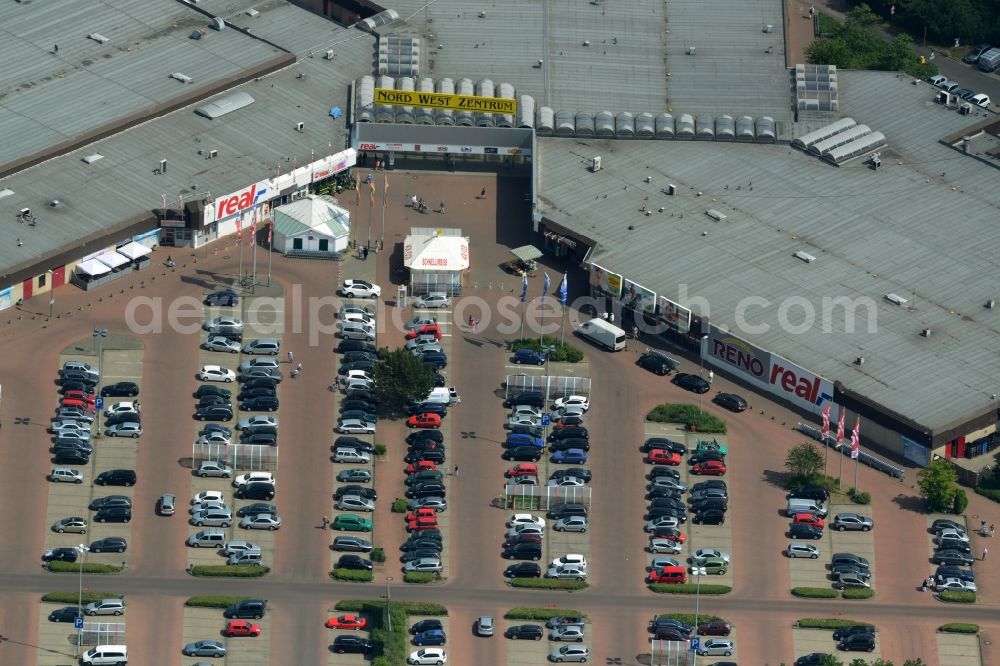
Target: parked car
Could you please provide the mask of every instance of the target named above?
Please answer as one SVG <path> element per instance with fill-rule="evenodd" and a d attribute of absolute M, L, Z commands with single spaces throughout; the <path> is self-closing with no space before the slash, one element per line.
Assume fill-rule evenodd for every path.
<path fill-rule="evenodd" d="M 710 383 L 700 376 L 686 373 L 677 373 L 672 380 L 675 385 L 695 393 L 703 394 L 708 392 L 711 388 Z"/>
<path fill-rule="evenodd" d="M 514 640 L 541 640 L 544 635 L 544 629 L 541 625 L 531 624 L 523 624 L 510 626 L 505 630 L 504 635 L 506 638 Z"/>
<path fill-rule="evenodd" d="M 340 291 L 343 296 L 361 298 L 376 298 L 381 295 L 381 286 L 362 280 L 353 279 L 343 280 Z"/>
<path fill-rule="evenodd" d="M 802 558 L 817 559 L 820 554 L 819 548 L 813 545 L 802 542 L 790 542 L 786 549 L 786 555 L 790 558 Z"/>
<path fill-rule="evenodd" d="M 680 367 L 680 362 L 659 351 L 652 350 L 648 350 L 638 359 L 637 364 L 641 367 L 662 376 L 666 375 Z"/>
<path fill-rule="evenodd" d="M 874 526 L 873 520 L 869 517 L 854 513 L 843 513 L 836 514 L 831 526 L 832 528 L 840 531 L 851 530 L 870 531 Z"/>
<path fill-rule="evenodd" d="M 205 297 L 204 304 L 210 306 L 233 306 L 239 304 L 239 298 L 236 292 L 230 289 L 226 289 L 220 291 L 212 292 Z"/>
<path fill-rule="evenodd" d="M 713 398 L 713 402 L 733 412 L 737 413 L 745 411 L 748 407 L 747 401 L 742 397 L 736 394 L 720 392 Z"/>
<path fill-rule="evenodd" d="M 702 642 L 696 653 L 700 656 L 731 656 L 735 649 L 735 645 L 733 641 L 727 638 L 710 638 Z"/>
<path fill-rule="evenodd" d="M 590 651 L 586 646 L 579 644 L 574 645 L 567 645 L 553 649 L 549 652 L 548 659 L 556 663 L 567 662 L 573 662 L 584 663 L 589 661 Z"/>

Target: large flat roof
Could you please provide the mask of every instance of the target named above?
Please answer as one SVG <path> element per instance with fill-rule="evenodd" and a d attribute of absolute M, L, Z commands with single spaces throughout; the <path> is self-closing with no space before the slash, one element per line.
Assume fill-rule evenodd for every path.
<path fill-rule="evenodd" d="M 841 72 L 841 97 L 849 115 L 889 137 L 878 172 L 857 161 L 838 168 L 784 145 L 721 144 L 709 142 L 591 141 L 539 138 L 539 211 L 548 219 L 597 241 L 591 260 L 672 299 L 707 298 L 713 324 L 726 325 L 750 341 L 933 429 L 989 408 L 1000 374 L 1000 309 L 986 309 L 984 303 L 998 296 L 1000 262 L 996 221 L 1000 200 L 996 169 L 939 143 L 938 138 L 979 121 L 933 104 L 933 87 L 883 72 Z M 857 332 L 845 335 L 843 310 L 832 314 L 832 332 L 823 332 L 819 321 L 805 332 L 793 333 L 779 326 L 778 305 L 804 297 L 820 317 L 823 297 L 869 297 L 876 303 L 877 329 L 869 334 L 865 310 L 858 310 Z M 747 321 L 770 325 L 766 332 L 741 331 L 736 320 L 737 305 L 748 296 L 763 297 L 772 305 L 747 309 Z M 909 300 L 906 308 L 888 304 L 882 296 L 893 292 Z M 602 156 L 603 169 L 594 174 L 585 170 L 592 156 Z M 802 322 L 802 309 L 793 306 L 787 317 L 794 324 Z M 792 256 L 800 249 L 817 258 L 810 264 Z M 727 219 L 718 223 L 705 213 L 711 208 L 724 213 Z M 660 192 L 670 182 L 678 187 L 677 197 Z M 859 354 L 867 358 L 863 367 L 852 364 Z M 933 330 L 929 339 L 919 335 L 924 327 Z"/>

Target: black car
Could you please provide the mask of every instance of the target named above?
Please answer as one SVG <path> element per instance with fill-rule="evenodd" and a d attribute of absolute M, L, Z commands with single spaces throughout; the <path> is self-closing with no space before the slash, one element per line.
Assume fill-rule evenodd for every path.
<path fill-rule="evenodd" d="M 687 390 L 700 394 L 706 393 L 710 390 L 711 386 L 705 379 L 697 375 L 685 373 L 679 373 L 673 377 L 673 383 L 678 386 Z"/>
<path fill-rule="evenodd" d="M 135 485 L 137 478 L 136 471 L 129 469 L 112 469 L 100 473 L 94 478 L 94 483 L 98 485 L 113 486 L 120 486 L 129 487 Z"/>
<path fill-rule="evenodd" d="M 716 488 L 724 490 L 722 491 L 727 491 L 727 485 L 725 481 L 721 479 L 709 479 L 707 480 L 701 481 L 695 484 L 691 488 L 692 493 L 709 488 Z"/>
<path fill-rule="evenodd" d="M 336 536 L 331 545 L 332 550 L 339 551 L 367 552 L 371 552 L 373 547 L 370 541 L 356 536 Z"/>
<path fill-rule="evenodd" d="M 648 521 L 663 517 L 673 517 L 677 518 L 679 522 L 683 523 L 687 521 L 687 514 L 686 510 L 672 507 L 661 506 L 657 507 L 649 508 L 643 519 Z"/>
<path fill-rule="evenodd" d="M 446 497 L 446 488 L 442 482 L 430 481 L 410 487 L 405 491 L 405 496 L 410 499 L 418 499 L 428 497 Z"/>
<path fill-rule="evenodd" d="M 88 443 L 75 439 L 67 439 L 57 438 L 53 444 L 52 451 L 56 453 L 61 450 L 76 450 L 88 456 L 93 453 L 93 446 Z"/>
<path fill-rule="evenodd" d="M 378 360 L 377 353 L 358 350 L 350 350 L 343 353 L 342 361 L 345 363 L 349 363 L 361 361 L 374 363 Z"/>
<path fill-rule="evenodd" d="M 790 526 L 788 533 L 790 539 L 810 539 L 817 540 L 822 538 L 823 534 L 823 529 L 817 526 L 799 523 L 795 523 Z"/>
<path fill-rule="evenodd" d="M 204 301 L 204 304 L 210 306 L 230 306 L 237 305 L 239 301 L 238 296 L 235 291 L 228 289 L 211 293 L 207 295 Z"/>
<path fill-rule="evenodd" d="M 73 547 L 58 547 L 46 552 L 41 559 L 45 562 L 59 561 L 70 562 L 68 563 L 76 562 L 79 554 L 77 548 Z"/>
<path fill-rule="evenodd" d="M 652 498 L 649 502 L 648 508 L 650 509 L 662 507 L 673 507 L 679 510 L 684 511 L 687 507 L 679 498 L 669 497 L 663 497 L 659 498 Z"/>
<path fill-rule="evenodd" d="M 681 491 L 665 487 L 660 486 L 651 488 L 646 494 L 644 499 L 649 500 L 659 498 L 671 498 L 678 499 L 682 497 Z"/>
<path fill-rule="evenodd" d="M 106 425 L 109 426 L 125 423 L 141 423 L 141 419 L 140 414 L 133 412 L 123 412 L 114 414 L 106 419 Z"/>
<path fill-rule="evenodd" d="M 828 661 L 831 655 L 824 653 L 814 652 L 816 653 L 810 653 L 799 658 L 794 662 L 794 666 L 821 666 Z"/>
<path fill-rule="evenodd" d="M 279 409 L 279 402 L 276 396 L 261 396 L 245 400 L 239 408 L 244 411 L 266 411 L 271 412 Z"/>
<path fill-rule="evenodd" d="M 60 379 L 60 384 L 63 384 L 68 381 L 81 382 L 91 387 L 95 386 L 98 382 L 94 375 L 83 371 L 73 369 L 69 369 L 62 372 Z"/>
<path fill-rule="evenodd" d="M 875 627 L 872 625 L 853 625 L 845 627 L 841 627 L 834 630 L 833 635 L 833 639 L 839 641 L 856 634 L 867 634 L 874 635 L 875 631 Z"/>
<path fill-rule="evenodd" d="M 369 374 L 373 373 L 375 368 L 375 362 L 368 360 L 360 360 L 340 364 L 338 371 L 338 375 L 347 375 L 350 371 L 355 370 L 363 371 Z"/>
<path fill-rule="evenodd" d="M 572 468 L 559 469 L 552 472 L 549 478 L 556 480 L 568 477 L 579 478 L 588 484 L 592 479 L 592 473 L 590 469 L 577 467 L 570 467 Z"/>
<path fill-rule="evenodd" d="M 637 365 L 657 374 L 662 376 L 666 375 L 675 370 L 680 366 L 679 362 L 663 353 L 653 350 L 649 350 L 637 360 Z"/>
<path fill-rule="evenodd" d="M 545 404 L 545 399 L 543 393 L 536 391 L 524 391 L 526 392 L 514 393 L 507 397 L 503 404 L 504 408 L 509 408 L 515 405 L 527 405 L 542 408 Z"/>
<path fill-rule="evenodd" d="M 223 405 L 212 405 L 197 409 L 194 416 L 195 420 L 202 420 L 221 421 L 225 422 L 233 419 L 233 413 L 232 409 Z"/>
<path fill-rule="evenodd" d="M 77 618 L 82 618 L 83 614 L 79 606 L 67 606 L 53 611 L 49 614 L 48 619 L 51 622 L 75 622 Z"/>
<path fill-rule="evenodd" d="M 508 628 L 503 635 L 507 638 L 517 640 L 541 640 L 544 635 L 544 629 L 541 625 L 529 624 L 515 625 Z"/>
<path fill-rule="evenodd" d="M 338 568 L 358 570 L 366 570 L 370 571 L 374 568 L 371 560 L 355 555 L 343 555 L 337 560 L 336 567 Z"/>
<path fill-rule="evenodd" d="M 257 388 L 269 388 L 275 391 L 280 381 L 279 379 L 270 377 L 253 377 L 248 379 L 243 383 L 242 388 L 243 391 Z"/>
<path fill-rule="evenodd" d="M 567 503 L 552 509 L 547 514 L 550 519 L 557 520 L 561 518 L 572 516 L 587 516 L 589 512 L 585 504 L 579 503 Z"/>
<path fill-rule="evenodd" d="M 432 429 L 414 431 L 406 436 L 405 441 L 408 444 L 412 444 L 417 441 L 422 440 L 431 440 L 437 442 L 443 442 L 444 440 L 443 434 L 440 430 Z"/>
<path fill-rule="evenodd" d="M 426 413 L 432 413 L 437 414 L 443 417 L 447 415 L 447 405 L 439 402 L 422 402 L 411 405 L 407 407 L 407 414 L 410 415 Z"/>
<path fill-rule="evenodd" d="M 238 511 L 236 515 L 240 517 L 254 516 L 262 514 L 268 514 L 277 515 L 277 508 L 272 504 L 258 502 L 241 507 Z"/>
<path fill-rule="evenodd" d="M 692 520 L 693 524 L 706 525 L 720 525 L 725 523 L 725 511 L 717 509 L 705 509 L 696 513 Z"/>
<path fill-rule="evenodd" d="M 680 479 L 680 472 L 675 467 L 665 466 L 654 466 L 647 475 L 647 479 L 651 481 L 661 477 L 668 477 L 676 479 Z"/>
<path fill-rule="evenodd" d="M 953 550 L 964 553 L 971 553 L 971 547 L 969 542 L 954 538 L 946 538 L 938 540 L 937 547 L 940 550 Z"/>
<path fill-rule="evenodd" d="M 227 438 L 231 438 L 232 432 L 230 428 L 216 423 L 208 423 L 202 427 L 199 433 L 199 436 L 203 436 L 215 432 L 223 433 Z"/>
<path fill-rule="evenodd" d="M 445 368 L 447 365 L 447 356 L 442 352 L 429 351 L 422 354 L 419 358 L 425 367 L 434 370 L 439 370 Z"/>
<path fill-rule="evenodd" d="M 245 433 L 240 436 L 240 444 L 275 446 L 277 443 L 277 435 L 269 433 L 259 433 L 248 435 Z"/>
<path fill-rule="evenodd" d="M 551 442 L 569 438 L 578 438 L 585 439 L 589 438 L 589 432 L 586 427 L 578 426 L 574 426 L 568 427 L 554 429 L 552 433 L 548 436 L 548 440 Z"/>
<path fill-rule="evenodd" d="M 640 449 L 641 452 L 648 452 L 653 449 L 663 449 L 681 455 L 686 455 L 688 451 L 686 445 L 665 438 L 653 437 L 646 440 Z"/>
<path fill-rule="evenodd" d="M 414 463 L 422 460 L 441 464 L 445 462 L 446 458 L 444 451 L 440 449 L 435 450 L 417 451 L 408 453 L 404 458 L 405 463 Z"/>
<path fill-rule="evenodd" d="M 541 543 L 519 543 L 506 548 L 502 552 L 502 557 L 506 559 L 535 560 L 540 560 L 542 556 Z"/>
<path fill-rule="evenodd" d="M 962 532 L 966 532 L 966 527 L 964 523 L 960 523 L 949 519 L 936 519 L 933 523 L 929 531 L 936 533 L 946 529 L 953 529 Z"/>
<path fill-rule="evenodd" d="M 137 384 L 133 382 L 118 382 L 101 387 L 101 397 L 133 397 L 139 395 L 139 388 Z"/>
<path fill-rule="evenodd" d="M 86 394 L 95 394 L 95 386 L 86 382 L 63 379 L 59 391 L 63 393 L 74 390 L 81 391 Z"/>
<path fill-rule="evenodd" d="M 745 411 L 748 407 L 747 401 L 742 397 L 736 394 L 720 392 L 713 398 L 713 402 L 733 412 L 737 413 Z"/>
<path fill-rule="evenodd" d="M 131 508 L 116 506 L 107 508 L 103 508 L 95 512 L 94 521 L 100 523 L 127 523 L 131 521 L 132 517 L 132 513 Z"/>
<path fill-rule="evenodd" d="M 52 462 L 57 465 L 84 465 L 89 464 L 89 456 L 76 449 L 60 449 L 55 452 Z"/>
<path fill-rule="evenodd" d="M 829 491 L 819 486 L 807 486 L 791 491 L 785 496 L 789 499 L 809 499 L 821 501 L 827 501 L 829 497 Z"/>
<path fill-rule="evenodd" d="M 693 502 L 691 502 L 690 507 L 693 512 L 700 513 L 709 510 L 715 510 L 726 511 L 728 508 L 728 501 L 724 498 L 709 497 Z"/>
<path fill-rule="evenodd" d="M 409 632 L 413 635 L 433 630 L 443 630 L 443 626 L 440 620 L 434 619 L 428 619 L 426 620 L 422 620 L 415 623 L 411 626 Z"/>
<path fill-rule="evenodd" d="M 689 457 L 688 463 L 692 465 L 709 461 L 720 461 L 724 462 L 726 460 L 726 456 L 719 451 L 708 449 L 696 453 Z"/>
<path fill-rule="evenodd" d="M 366 653 L 372 651 L 374 644 L 370 640 L 357 636 L 348 634 L 344 634 L 336 637 L 331 649 L 338 654 L 351 653 Z"/>
<path fill-rule="evenodd" d="M 507 567 L 504 572 L 505 578 L 537 578 L 541 577 L 542 573 L 538 564 L 527 562 L 520 562 L 522 563 L 513 564 Z"/>
<path fill-rule="evenodd" d="M 201 384 L 193 395 L 196 398 L 201 398 L 207 395 L 217 395 L 227 400 L 231 398 L 231 391 L 227 389 L 210 384 Z"/>
<path fill-rule="evenodd" d="M 126 539 L 122 537 L 106 537 L 92 542 L 89 547 L 90 552 L 99 553 L 111 552 L 120 553 L 125 552 L 127 545 Z"/>
<path fill-rule="evenodd" d="M 543 437 L 543 429 L 539 427 L 518 424 L 516 425 L 504 424 L 505 429 L 509 431 L 509 434 L 523 434 L 535 437 Z"/>
<path fill-rule="evenodd" d="M 200 408 L 212 405 L 225 405 L 231 409 L 232 405 L 229 398 L 224 397 L 217 395 L 212 395 L 210 394 L 201 396 L 198 401 L 197 407 Z"/>
<path fill-rule="evenodd" d="M 580 449 L 584 451 L 589 451 L 590 447 L 589 439 L 575 438 L 567 438 L 554 441 L 548 446 L 549 452 L 564 451 L 571 449 Z"/>
<path fill-rule="evenodd" d="M 245 443 L 255 436 L 264 435 L 268 435 L 276 438 L 278 433 L 276 426 L 264 425 L 256 425 L 243 429 L 240 433 L 240 437 L 241 443 Z"/>
<path fill-rule="evenodd" d="M 837 646 L 840 651 L 861 651 L 872 652 L 875 648 L 875 639 L 874 634 L 864 633 L 856 633 L 848 636 L 839 642 Z"/>
<path fill-rule="evenodd" d="M 376 406 L 368 401 L 359 399 L 347 399 L 341 402 L 339 410 L 341 414 L 346 411 L 359 410 L 370 413 L 376 413 Z"/>
<path fill-rule="evenodd" d="M 274 498 L 275 493 L 275 489 L 272 484 L 264 482 L 253 482 L 240 487 L 236 489 L 235 496 L 240 499 L 247 499 L 268 501 Z"/>
<path fill-rule="evenodd" d="M 506 449 L 502 455 L 502 458 L 509 461 L 530 462 L 536 462 L 542 457 L 542 451 L 536 447 L 532 446 L 521 446 L 510 449 Z"/>
<path fill-rule="evenodd" d="M 276 388 L 263 386 L 247 388 L 244 386 L 238 396 L 238 400 L 243 401 L 259 397 L 276 397 Z M 204 400 L 206 396 L 202 396 L 202 400 Z M 228 401 L 228 398 L 222 398 L 227 401 Z"/>
<path fill-rule="evenodd" d="M 408 447 L 408 453 L 414 454 L 418 454 L 430 451 L 434 451 L 443 452 L 445 449 L 445 444 L 431 441 L 418 441 Z"/>
<path fill-rule="evenodd" d="M 377 354 L 377 348 L 373 344 L 359 340 L 341 340 L 336 349 L 336 353 L 344 353 L 350 351 L 359 351 L 368 352 L 373 354 Z"/>
<path fill-rule="evenodd" d="M 334 499 L 339 499 L 345 495 L 357 495 L 374 501 L 377 500 L 377 494 L 376 489 L 357 485 L 345 485 L 337 488 L 334 495 Z"/>
<path fill-rule="evenodd" d="M 369 442 L 365 441 L 353 436 L 338 436 L 335 441 L 332 448 L 335 450 L 337 448 L 351 448 L 368 453 L 374 453 L 374 446 Z"/>
<path fill-rule="evenodd" d="M 111 495 L 97 498 L 90 502 L 89 509 L 94 511 L 114 507 L 118 507 L 131 508 L 132 504 L 132 500 L 128 496 L 122 495 Z"/>
<path fill-rule="evenodd" d="M 677 627 L 663 627 L 658 629 L 654 632 L 654 636 L 657 640 L 676 641 L 686 641 L 690 637 Z"/>
<path fill-rule="evenodd" d="M 688 637 L 695 628 L 690 625 L 685 624 L 676 619 L 664 617 L 657 617 L 649 624 L 648 628 L 650 632 L 655 634 L 667 629 L 674 629 Z"/>
<path fill-rule="evenodd" d="M 869 569 L 857 565 L 857 564 L 844 563 L 831 566 L 830 573 L 831 580 L 836 580 L 840 574 L 853 575 L 865 580 L 870 579 L 871 573 Z"/>
<path fill-rule="evenodd" d="M 404 564 L 411 561 L 428 558 L 436 558 L 440 559 L 442 548 L 441 544 L 437 544 L 436 546 L 426 548 L 410 550 L 406 551 L 401 555 L 400 560 Z"/>
<path fill-rule="evenodd" d="M 434 539 L 421 537 L 411 537 L 401 545 L 400 550 L 407 552 L 411 552 L 428 549 L 441 551 L 442 547 L 442 542 Z"/>

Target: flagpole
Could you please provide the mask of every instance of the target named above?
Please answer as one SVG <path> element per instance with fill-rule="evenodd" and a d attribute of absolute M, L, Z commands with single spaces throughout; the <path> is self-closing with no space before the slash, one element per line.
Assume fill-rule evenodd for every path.
<path fill-rule="evenodd" d="M 561 315 L 561 328 L 560 345 L 564 346 L 565 321 L 566 319 L 566 307 L 564 304 L 561 309 L 562 310 Z"/>
<path fill-rule="evenodd" d="M 854 460 L 855 464 L 855 470 L 854 487 L 856 491 L 858 488 L 858 466 L 859 458 L 857 457 L 856 456 Z"/>
<path fill-rule="evenodd" d="M 271 212 L 270 217 L 269 232 L 268 239 L 269 243 L 268 264 L 268 269 L 267 286 L 271 286 L 271 273 L 273 249 L 273 241 L 274 221 L 273 212 Z"/>
<path fill-rule="evenodd" d="M 384 247 L 385 219 L 386 214 L 387 198 L 388 186 L 387 175 L 384 174 L 383 204 L 382 211 L 380 242 L 379 248 Z"/>
<path fill-rule="evenodd" d="M 243 260 L 242 225 L 242 212 L 238 214 L 236 219 L 237 229 L 237 242 L 239 249 L 239 283 L 240 287 L 244 287 Z"/>
<path fill-rule="evenodd" d="M 251 241 L 252 261 L 252 293 L 255 293 L 256 279 L 256 244 L 255 239 L 257 215 L 257 208 L 254 208 L 252 221 L 250 243 Z"/>
<path fill-rule="evenodd" d="M 843 460 L 844 456 L 839 450 L 840 441 L 839 438 L 837 443 L 838 447 L 838 451 L 842 454 L 840 456 L 840 460 L 838 478 L 838 487 L 842 487 L 842 476 Z"/>

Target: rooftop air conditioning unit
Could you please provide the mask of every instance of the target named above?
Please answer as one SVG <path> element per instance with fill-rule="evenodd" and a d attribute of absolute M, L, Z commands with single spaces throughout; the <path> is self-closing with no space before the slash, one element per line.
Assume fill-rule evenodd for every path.
<path fill-rule="evenodd" d="M 212 27 L 218 31 L 222 31 L 225 27 L 225 22 L 222 18 L 218 17 L 214 17 L 212 21 Z"/>
<path fill-rule="evenodd" d="M 592 172 L 596 173 L 597 171 L 601 170 L 602 166 L 602 159 L 600 156 L 592 157 L 592 163 L 591 168 Z"/>
<path fill-rule="evenodd" d="M 325 56 L 324 56 L 326 60 L 333 60 L 335 57 L 335 51 L 332 49 L 325 51 Z"/>
<path fill-rule="evenodd" d="M 816 257 L 803 251 L 798 251 L 794 253 L 794 256 L 807 263 L 811 263 L 816 260 Z"/>
<path fill-rule="evenodd" d="M 724 213 L 711 209 L 707 211 L 706 210 L 706 214 L 713 219 L 717 221 L 722 221 L 728 218 Z"/>
<path fill-rule="evenodd" d="M 908 303 L 908 299 L 902 297 L 894 293 L 887 293 L 883 296 L 886 301 L 898 306 L 903 306 Z"/>
<path fill-rule="evenodd" d="M 91 33 L 88 37 L 93 40 L 101 44 L 104 44 L 110 41 L 110 39 L 100 34 L 96 33 Z"/>
<path fill-rule="evenodd" d="M 170 74 L 170 78 L 173 78 L 183 83 L 193 83 L 193 78 L 185 74 L 178 72 Z"/>

